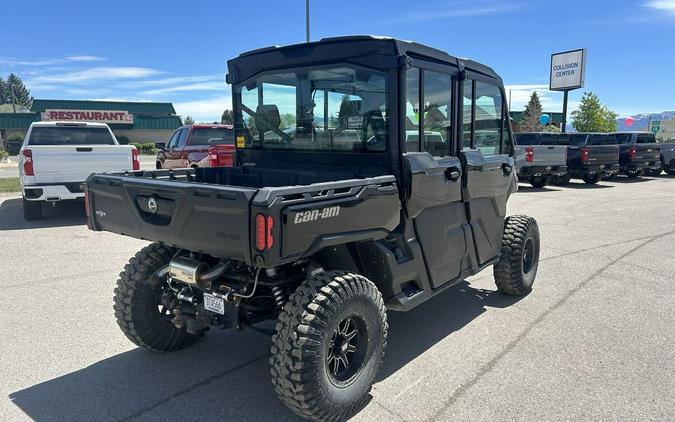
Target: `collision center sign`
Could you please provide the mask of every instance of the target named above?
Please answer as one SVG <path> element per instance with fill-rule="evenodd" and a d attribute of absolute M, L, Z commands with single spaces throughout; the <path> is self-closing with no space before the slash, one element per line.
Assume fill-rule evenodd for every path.
<path fill-rule="evenodd" d="M 79 121 L 96 122 L 112 124 L 133 124 L 133 115 L 128 113 L 128 111 L 112 110 L 84 110 L 62 109 L 48 109 L 40 115 L 43 121 L 53 121 L 57 120 L 62 121 Z"/>
<path fill-rule="evenodd" d="M 552 54 L 551 58 L 550 81 L 550 90 L 557 91 L 562 91 L 580 88 L 584 86 L 586 54 L 586 49 L 579 49 L 570 51 Z"/>

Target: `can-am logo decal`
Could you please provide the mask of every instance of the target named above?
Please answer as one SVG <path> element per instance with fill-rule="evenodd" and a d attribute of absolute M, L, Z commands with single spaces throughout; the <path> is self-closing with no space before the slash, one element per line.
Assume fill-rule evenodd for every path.
<path fill-rule="evenodd" d="M 321 209 L 309 210 L 310 211 L 299 212 L 295 215 L 294 224 L 304 223 L 314 221 L 321 219 L 325 219 L 339 216 L 340 206 L 333 206 Z"/>

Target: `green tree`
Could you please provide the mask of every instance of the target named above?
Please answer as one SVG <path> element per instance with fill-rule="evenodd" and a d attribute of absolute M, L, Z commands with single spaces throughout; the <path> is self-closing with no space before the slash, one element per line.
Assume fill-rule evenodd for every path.
<path fill-rule="evenodd" d="M 585 92 L 580 103 L 579 108 L 571 113 L 573 120 L 573 125 L 576 131 L 583 132 L 611 132 L 615 131 L 617 126 L 616 122 L 617 114 L 601 103 L 597 95 L 591 92 Z"/>
<path fill-rule="evenodd" d="M 183 123 L 185 125 L 193 125 L 195 123 L 192 117 L 190 116 L 186 116 Z"/>
<path fill-rule="evenodd" d="M 30 91 L 26 87 L 20 77 L 12 73 L 10 73 L 7 78 L 6 82 L 4 83 L 5 87 L 5 103 L 8 99 L 13 104 L 27 108 L 31 108 L 33 99 L 30 95 Z"/>
<path fill-rule="evenodd" d="M 543 127 L 542 131 L 545 132 L 556 133 L 560 133 L 561 131 L 561 129 L 555 124 L 547 124 L 547 125 Z"/>
<path fill-rule="evenodd" d="M 7 87 L 6 83 L 2 77 L 0 77 L 0 105 L 5 104 L 6 102 L 6 93 Z"/>
<path fill-rule="evenodd" d="M 542 126 L 540 122 L 540 118 L 542 114 L 542 106 L 537 92 L 532 92 L 532 93 L 523 113 L 521 122 L 519 124 L 519 131 L 528 132 L 537 132 L 542 130 Z"/>
<path fill-rule="evenodd" d="M 221 117 L 221 123 L 224 124 L 234 124 L 234 118 L 232 110 L 224 110 Z"/>

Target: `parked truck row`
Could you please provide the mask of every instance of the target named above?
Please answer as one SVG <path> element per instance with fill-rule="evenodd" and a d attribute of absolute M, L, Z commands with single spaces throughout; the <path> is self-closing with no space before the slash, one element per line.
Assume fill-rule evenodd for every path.
<path fill-rule="evenodd" d="M 657 176 L 664 170 L 669 173 L 673 172 L 675 149 L 671 144 L 657 144 L 653 134 L 645 132 L 591 133 L 566 133 L 530 132 L 516 134 L 517 168 L 520 179 L 529 182 L 532 186 L 540 188 L 550 183 L 561 185 L 568 184 L 572 178 L 580 179 L 589 184 L 595 184 L 604 179 L 610 179 L 619 174 L 634 178 L 644 175 Z"/>

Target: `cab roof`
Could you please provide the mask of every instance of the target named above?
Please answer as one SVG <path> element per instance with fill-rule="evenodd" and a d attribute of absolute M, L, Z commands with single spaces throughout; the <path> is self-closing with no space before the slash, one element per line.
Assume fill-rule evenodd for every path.
<path fill-rule="evenodd" d="M 368 35 L 353 35 L 347 36 L 324 38 L 318 41 L 282 46 L 273 46 L 257 49 L 242 53 L 236 58 L 228 61 L 228 83 L 238 83 L 254 75 L 264 68 L 274 69 L 290 66 L 299 66 L 313 64 L 324 61 L 353 59 L 370 60 L 379 67 L 391 67 L 399 65 L 399 58 L 405 56 L 439 62 L 452 65 L 474 71 L 501 81 L 497 73 L 490 67 L 469 59 L 458 58 L 438 49 L 414 42 L 387 37 Z M 394 60 L 385 60 L 382 56 L 388 56 Z"/>

